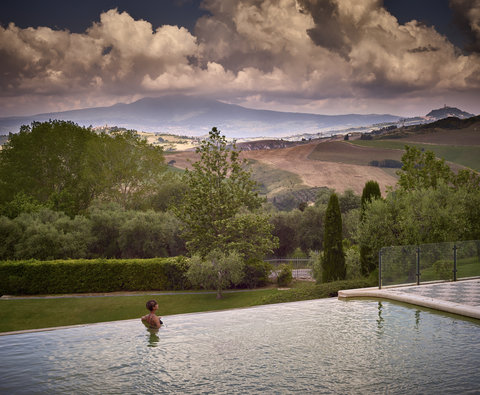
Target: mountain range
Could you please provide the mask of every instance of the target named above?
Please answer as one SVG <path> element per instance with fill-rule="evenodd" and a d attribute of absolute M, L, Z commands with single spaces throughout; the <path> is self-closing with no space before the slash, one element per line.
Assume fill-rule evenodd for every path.
<path fill-rule="evenodd" d="M 0 118 L 0 134 L 17 133 L 21 125 L 29 124 L 33 121 L 46 121 L 53 119 L 72 121 L 80 125 L 98 127 L 108 125 L 143 131 L 194 136 L 204 136 L 214 125 L 228 137 L 244 138 L 255 137 L 283 137 L 309 133 L 332 132 L 354 128 L 399 122 L 403 118 L 388 114 L 368 114 L 324 115 L 251 109 L 206 98 L 180 95 L 173 95 L 156 98 L 144 98 L 129 104 L 120 103 L 109 107 L 100 107 L 34 115 L 30 116 Z"/>

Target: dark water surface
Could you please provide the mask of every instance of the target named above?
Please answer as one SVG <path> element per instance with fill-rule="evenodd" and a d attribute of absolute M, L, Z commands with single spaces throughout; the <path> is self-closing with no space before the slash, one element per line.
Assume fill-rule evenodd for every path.
<path fill-rule="evenodd" d="M 480 321 L 472 321 L 394 303 L 368 300 L 340 301 L 336 299 L 325 299 L 226 311 L 163 317 L 167 325 L 157 332 L 148 332 L 138 319 L 37 333 L 5 336 L 0 336 L 0 394 L 51 394 L 170 393 L 281 394 L 286 393 L 365 394 L 450 394 L 480 393 Z"/>

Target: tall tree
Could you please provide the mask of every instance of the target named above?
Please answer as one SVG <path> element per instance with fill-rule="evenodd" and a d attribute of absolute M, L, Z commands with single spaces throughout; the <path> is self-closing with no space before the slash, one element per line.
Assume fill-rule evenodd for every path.
<path fill-rule="evenodd" d="M 185 172 L 185 182 L 188 187 L 188 191 L 181 204 L 174 210 L 183 223 L 183 234 L 190 252 L 205 257 L 211 251 L 217 249 L 221 251 L 236 251 L 243 254 L 245 258 L 250 258 L 249 253 L 254 252 L 256 259 L 272 251 L 277 245 L 276 239 L 272 235 L 272 227 L 266 215 L 259 214 L 256 210 L 260 208 L 263 201 L 255 191 L 256 185 L 250 176 L 250 172 L 245 168 L 246 162 L 241 160 L 234 144 L 230 147 L 225 138 L 215 126 L 209 133 L 209 137 L 195 151 L 201 156 L 198 161 L 192 164 L 192 169 Z"/>
<path fill-rule="evenodd" d="M 365 213 L 368 206 L 373 201 L 381 198 L 381 193 L 379 185 L 377 181 L 371 180 L 366 182 L 362 192 L 361 203 L 361 220 L 363 221 L 365 218 Z M 375 270 L 376 266 L 376 259 L 370 246 L 361 242 L 360 247 L 360 266 L 362 275 L 366 276 L 370 273 Z"/>
<path fill-rule="evenodd" d="M 115 200 L 123 206 L 133 206 L 135 202 L 141 200 L 150 195 L 157 187 L 162 173 L 165 168 L 162 149 L 147 144 L 133 131 L 117 131 L 111 134 L 98 134 L 89 128 L 79 126 L 71 122 L 55 120 L 41 123 L 35 121 L 29 126 L 23 126 L 18 134 L 11 134 L 8 141 L 0 152 L 0 205 L 4 205 L 14 200 L 21 194 L 32 197 L 36 201 L 59 211 L 63 211 L 72 216 L 85 210 L 95 198 L 102 198 L 106 200 Z"/>
<path fill-rule="evenodd" d="M 322 264 L 322 281 L 326 282 L 345 279 L 346 275 L 345 256 L 343 251 L 342 234 L 342 221 L 338 197 L 334 192 L 330 197 L 325 216 L 324 249 L 324 254 Z"/>

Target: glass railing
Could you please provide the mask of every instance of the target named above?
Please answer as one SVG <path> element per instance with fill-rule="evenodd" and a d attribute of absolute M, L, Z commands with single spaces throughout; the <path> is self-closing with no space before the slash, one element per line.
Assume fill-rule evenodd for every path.
<path fill-rule="evenodd" d="M 391 285 L 428 282 L 435 281 L 455 281 L 459 279 L 480 276 L 480 240 L 465 241 L 386 247 L 382 248 L 379 253 L 379 287 Z"/>

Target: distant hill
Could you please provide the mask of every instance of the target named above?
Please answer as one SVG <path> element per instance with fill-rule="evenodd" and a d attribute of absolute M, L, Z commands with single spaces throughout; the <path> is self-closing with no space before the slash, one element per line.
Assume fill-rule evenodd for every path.
<path fill-rule="evenodd" d="M 445 107 L 438 109 L 430 111 L 426 116 L 429 120 L 438 120 L 446 118 L 453 117 L 461 119 L 470 118 L 476 116 L 473 114 L 471 114 L 454 107 L 449 107 L 445 106 Z"/>
<path fill-rule="evenodd" d="M 129 104 L 118 104 L 108 107 L 100 107 L 22 117 L 0 118 L 0 134 L 14 133 L 19 131 L 20 125 L 29 124 L 33 121 L 45 121 L 52 119 L 69 120 L 84 126 L 100 126 L 109 125 L 144 131 L 182 135 L 197 136 L 206 135 L 213 126 L 217 127 L 228 137 L 280 137 L 306 133 L 317 133 L 322 130 L 329 131 L 398 121 L 400 117 L 387 114 L 377 114 L 361 115 L 357 114 L 337 115 L 324 115 L 249 109 L 241 106 L 229 104 L 206 98 L 177 95 L 154 98 L 145 98 Z"/>

